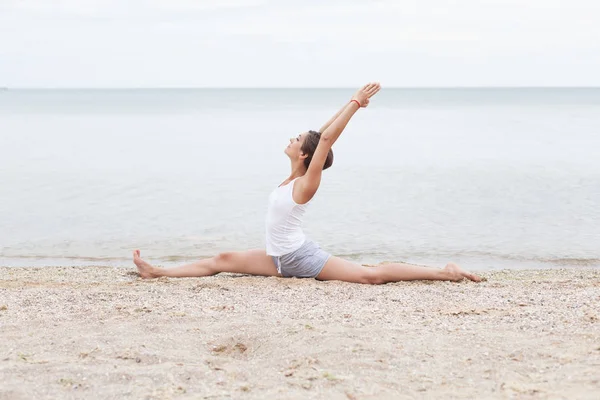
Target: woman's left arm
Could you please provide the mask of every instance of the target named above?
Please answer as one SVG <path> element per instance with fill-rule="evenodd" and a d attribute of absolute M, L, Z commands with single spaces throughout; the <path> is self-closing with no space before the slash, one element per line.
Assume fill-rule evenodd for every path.
<path fill-rule="evenodd" d="M 345 109 L 349 103 L 345 103 L 336 114 L 332 117 L 320 128 L 319 132 L 322 133 L 336 120 Z M 361 106 L 362 108 L 367 107 L 369 103 L 369 99 L 367 98 Z"/>
<path fill-rule="evenodd" d="M 348 103 L 345 103 L 336 114 L 332 117 L 320 128 L 319 132 L 322 133 L 335 121 L 344 110 L 347 107 Z"/>
<path fill-rule="evenodd" d="M 348 104 L 346 104 L 337 117 L 322 133 L 318 144 L 306 173 L 302 178 L 298 180 L 297 186 L 301 186 L 302 198 L 302 203 L 309 201 L 315 194 L 320 184 L 323 167 L 328 153 L 332 146 L 339 137 L 352 117 L 361 106 L 368 103 L 368 99 L 380 90 L 380 85 L 377 83 L 370 83 L 359 89 Z"/>

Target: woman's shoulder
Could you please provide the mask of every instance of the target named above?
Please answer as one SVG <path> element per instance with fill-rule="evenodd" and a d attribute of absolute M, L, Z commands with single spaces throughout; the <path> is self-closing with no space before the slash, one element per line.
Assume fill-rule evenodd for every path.
<path fill-rule="evenodd" d="M 313 190 L 310 186 L 306 184 L 307 180 L 306 176 L 304 175 L 293 180 L 294 183 L 292 193 L 292 197 L 295 203 L 299 205 L 303 205 L 308 203 L 316 194 L 316 190 Z"/>

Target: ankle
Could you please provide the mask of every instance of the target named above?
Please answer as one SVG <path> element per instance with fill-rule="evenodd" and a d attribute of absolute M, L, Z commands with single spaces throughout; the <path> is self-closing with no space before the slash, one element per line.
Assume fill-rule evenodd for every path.
<path fill-rule="evenodd" d="M 439 280 L 450 281 L 452 280 L 453 276 L 453 274 L 445 268 L 439 270 L 438 276 L 439 274 Z"/>
<path fill-rule="evenodd" d="M 151 266 L 148 271 L 149 275 L 153 278 L 155 278 L 163 276 L 161 268 L 156 268 L 158 267 Z"/>

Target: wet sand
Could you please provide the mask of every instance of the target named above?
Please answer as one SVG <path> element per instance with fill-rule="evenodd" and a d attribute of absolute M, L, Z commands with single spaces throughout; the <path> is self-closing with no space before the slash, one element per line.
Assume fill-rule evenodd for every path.
<path fill-rule="evenodd" d="M 508 270 L 481 274 L 488 280 L 482 283 L 414 282 L 374 286 L 310 280 L 253 277 L 228 273 L 206 278 L 139 280 L 132 266 L 127 268 L 89 267 L 0 268 L 0 399 L 65 398 L 121 399 L 125 397 L 152 399 L 252 399 L 279 398 L 302 399 L 505 398 L 600 399 L 600 269 Z"/>

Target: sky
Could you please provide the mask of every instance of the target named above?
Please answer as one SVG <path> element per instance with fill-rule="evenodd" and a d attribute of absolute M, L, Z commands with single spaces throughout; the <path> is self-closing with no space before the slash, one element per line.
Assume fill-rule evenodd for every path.
<path fill-rule="evenodd" d="M 600 2 L 593 0 L 448 0 L 319 1 L 213 0 L 0 0 L 0 87 L 101 87 L 352 87 L 366 81 L 376 80 L 388 87 L 560 86 L 600 86 Z"/>

